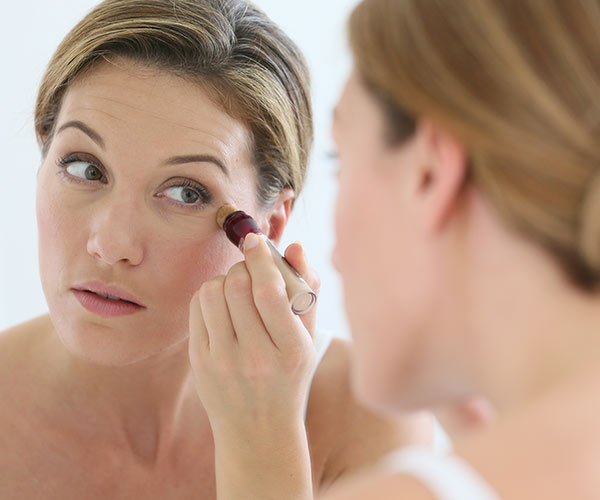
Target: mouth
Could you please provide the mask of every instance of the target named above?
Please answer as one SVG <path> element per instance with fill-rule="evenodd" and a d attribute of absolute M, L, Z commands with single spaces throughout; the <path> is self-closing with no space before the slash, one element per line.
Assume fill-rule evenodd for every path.
<path fill-rule="evenodd" d="M 95 314 L 105 317 L 112 317 L 133 314 L 147 308 L 134 296 L 116 287 L 108 286 L 96 282 L 83 284 L 72 288 L 72 291 L 79 302 L 85 309 Z"/>
<path fill-rule="evenodd" d="M 110 299 L 108 300 L 127 302 L 127 303 L 139 306 L 140 305 L 136 303 L 125 299 L 114 296 L 113 296 L 106 294 L 99 293 L 88 290 L 81 290 L 81 291 L 95 294 L 96 295 L 105 299 Z"/>

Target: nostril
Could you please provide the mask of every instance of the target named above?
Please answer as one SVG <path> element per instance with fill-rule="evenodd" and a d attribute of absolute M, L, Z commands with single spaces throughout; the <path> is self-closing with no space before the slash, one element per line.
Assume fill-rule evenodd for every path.
<path fill-rule="evenodd" d="M 111 265 L 114 265 L 120 262 L 132 265 L 138 265 L 143 260 L 143 251 L 141 243 L 130 237 L 125 237 L 119 238 L 117 234 L 113 234 L 111 238 L 100 238 L 96 235 L 88 240 L 87 249 L 88 254 L 98 261 Z"/>

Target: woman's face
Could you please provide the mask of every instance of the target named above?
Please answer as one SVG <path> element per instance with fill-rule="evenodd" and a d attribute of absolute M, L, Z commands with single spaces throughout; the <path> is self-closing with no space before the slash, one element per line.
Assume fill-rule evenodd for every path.
<path fill-rule="evenodd" d="M 248 129 L 216 106 L 201 87 L 161 71 L 122 60 L 114 64 L 104 63 L 71 85 L 64 97 L 51 143 L 39 173 L 37 196 L 40 266 L 43 287 L 55 327 L 64 345 L 75 355 L 101 364 L 122 365 L 142 360 L 179 345 L 187 338 L 189 301 L 202 282 L 226 271 L 241 258 L 241 253 L 226 238 L 215 222 L 216 210 L 227 201 L 261 218 L 256 201 L 256 174 L 252 164 Z M 139 305 L 100 297 L 98 293 L 127 298 Z"/>
<path fill-rule="evenodd" d="M 399 146 L 391 146 L 385 142 L 385 122 L 379 105 L 354 74 L 349 80 L 335 112 L 333 135 L 337 145 L 340 165 L 339 186 L 336 209 L 336 244 L 333 260 L 343 280 L 345 305 L 355 344 L 355 386 L 362 399 L 373 406 L 388 408 L 408 399 L 407 388 L 412 385 L 418 388 L 418 372 L 424 356 L 428 318 L 436 314 L 431 308 L 431 293 L 433 277 L 426 240 L 420 223 L 422 219 L 418 168 L 424 157 L 423 147 L 416 138 L 410 138 Z"/>

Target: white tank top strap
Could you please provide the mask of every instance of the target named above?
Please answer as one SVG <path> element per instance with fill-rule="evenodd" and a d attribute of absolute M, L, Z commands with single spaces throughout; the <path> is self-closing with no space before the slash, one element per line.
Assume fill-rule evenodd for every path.
<path fill-rule="evenodd" d="M 451 452 L 453 448 L 452 442 L 449 436 L 439 422 L 435 416 L 432 416 L 434 423 L 434 432 L 433 449 L 434 453 L 439 454 L 446 454 Z"/>
<path fill-rule="evenodd" d="M 439 500 L 500 500 L 500 498 L 477 472 L 465 461 L 458 456 L 451 453 L 445 454 L 436 453 L 429 449 L 418 447 L 409 447 L 389 454 L 381 462 L 382 468 L 390 472 L 409 475 L 420 481 Z"/>
<path fill-rule="evenodd" d="M 312 380 L 324 356 L 327 351 L 334 336 L 331 332 L 321 329 L 316 329 L 313 340 L 315 346 L 316 354 L 316 358 L 314 367 L 313 372 L 311 376 L 311 386 L 312 384 Z M 310 395 L 310 387 L 305 402 L 304 413 L 305 418 L 308 404 L 308 399 Z"/>

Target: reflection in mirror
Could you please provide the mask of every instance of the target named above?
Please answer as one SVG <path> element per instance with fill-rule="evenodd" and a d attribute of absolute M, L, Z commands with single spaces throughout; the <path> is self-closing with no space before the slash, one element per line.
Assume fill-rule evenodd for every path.
<path fill-rule="evenodd" d="M 47 310 L 0 333 L 0 396 L 4 402 L 0 425 L 1 498 L 62 498 L 307 498 L 397 448 L 418 442 L 431 447 L 434 439 L 433 418 L 424 413 L 385 418 L 362 406 L 353 395 L 349 373 L 351 344 L 317 324 L 317 314 L 330 314 L 326 299 L 302 317 L 292 313 L 282 277 L 263 239 L 247 242 L 242 252 L 229 242 L 216 223 L 217 208 L 229 202 L 249 213 L 313 290 L 319 290 L 319 279 L 301 244 L 286 244 L 284 232 L 303 189 L 314 132 L 307 65 L 298 46 L 259 8 L 243 0 L 205 0 L 194 2 L 163 0 L 108 0 L 95 6 L 64 38 L 48 64 L 38 89 L 34 120 L 41 156 L 35 194 L 40 279 Z M 319 211 L 319 198 L 306 197 L 304 203 Z M 318 231 L 309 237 L 319 242 Z"/>

